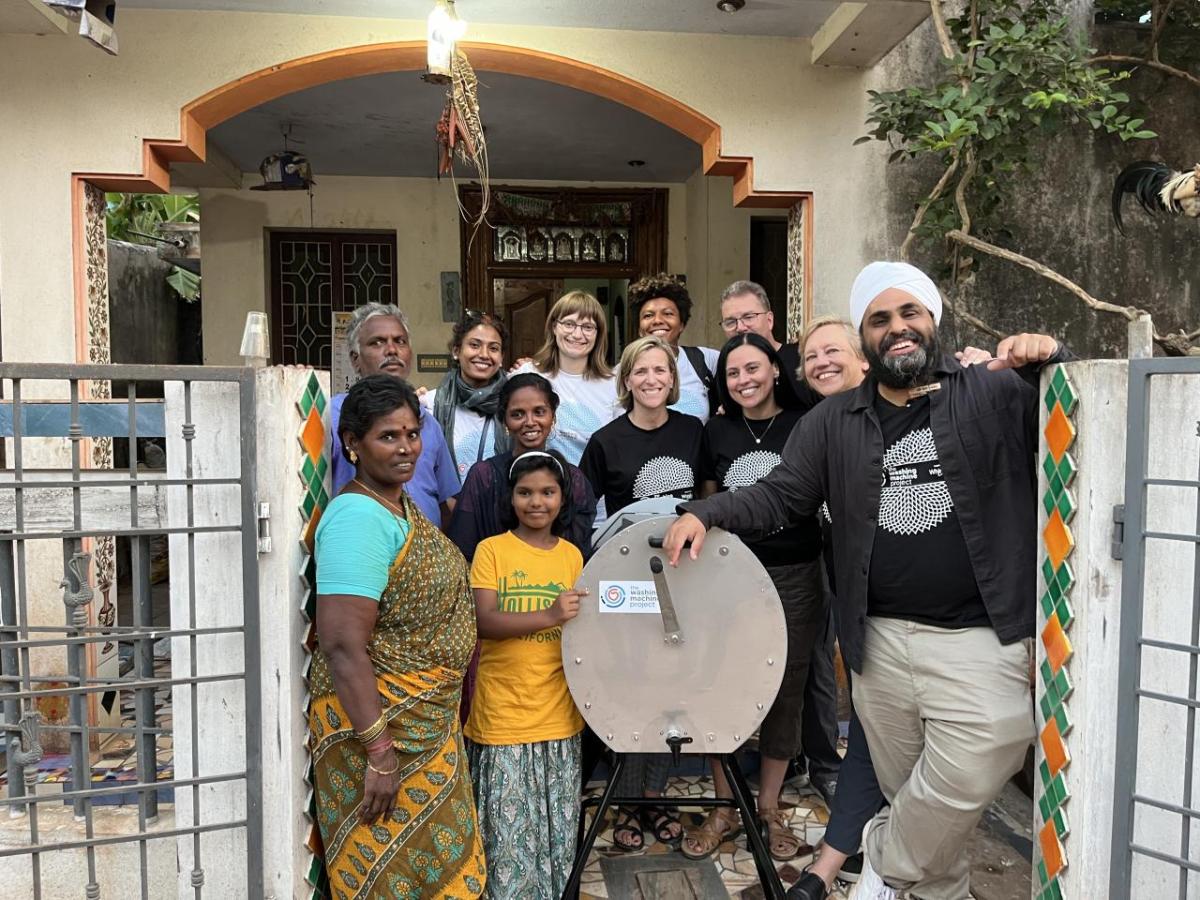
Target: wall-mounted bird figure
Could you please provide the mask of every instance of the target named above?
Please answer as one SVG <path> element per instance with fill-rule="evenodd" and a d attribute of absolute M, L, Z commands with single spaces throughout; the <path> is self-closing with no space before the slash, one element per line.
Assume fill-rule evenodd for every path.
<path fill-rule="evenodd" d="M 1200 219 L 1200 163 L 1192 171 L 1181 172 L 1161 163 L 1152 161 L 1137 161 L 1125 167 L 1116 178 L 1112 195 L 1112 214 L 1119 230 L 1124 233 L 1121 209 L 1123 198 L 1126 193 L 1133 195 L 1148 214 L 1163 212 Z"/>

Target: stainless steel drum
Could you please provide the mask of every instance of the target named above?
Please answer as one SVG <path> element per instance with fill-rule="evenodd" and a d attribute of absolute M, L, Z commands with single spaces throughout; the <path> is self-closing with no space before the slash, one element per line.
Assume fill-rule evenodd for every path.
<path fill-rule="evenodd" d="M 780 687 L 786 663 L 787 643 L 785 620 L 778 595 L 766 571 L 738 537 L 720 529 L 711 529 L 696 562 L 683 552 L 677 568 L 671 568 L 659 544 L 675 516 L 661 516 L 637 521 L 609 537 L 583 569 L 582 584 L 589 591 L 578 616 L 564 627 L 562 645 L 566 677 L 573 699 L 593 731 L 615 752 L 667 752 L 673 742 L 684 753 L 733 753 L 761 724 Z"/>

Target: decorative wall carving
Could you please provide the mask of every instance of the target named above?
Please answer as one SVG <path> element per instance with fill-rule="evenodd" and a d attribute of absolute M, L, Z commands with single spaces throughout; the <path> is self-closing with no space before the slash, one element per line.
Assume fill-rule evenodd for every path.
<path fill-rule="evenodd" d="M 787 251 L 787 330 L 788 340 L 796 340 L 803 329 L 805 301 L 804 294 L 805 238 L 804 203 L 800 202 L 791 207 L 788 214 Z"/>

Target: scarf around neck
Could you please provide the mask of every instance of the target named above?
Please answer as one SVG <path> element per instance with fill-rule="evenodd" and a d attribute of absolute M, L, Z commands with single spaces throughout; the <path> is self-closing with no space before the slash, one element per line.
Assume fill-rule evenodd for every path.
<path fill-rule="evenodd" d="M 442 427 L 448 448 L 457 468 L 458 465 L 453 435 L 456 408 L 460 407 L 476 413 L 485 419 L 481 436 L 478 457 L 483 460 L 489 433 L 494 433 L 494 445 L 497 453 L 504 452 L 509 448 L 509 434 L 497 418 L 500 391 L 507 379 L 507 375 L 501 370 L 490 383 L 481 388 L 475 388 L 467 384 L 457 367 L 446 373 L 436 391 L 432 414 Z"/>

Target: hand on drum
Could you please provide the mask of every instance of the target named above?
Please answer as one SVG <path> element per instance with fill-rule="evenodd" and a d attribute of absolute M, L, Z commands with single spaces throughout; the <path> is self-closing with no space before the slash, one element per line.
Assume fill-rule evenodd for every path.
<path fill-rule="evenodd" d="M 678 561 L 681 550 L 690 543 L 690 558 L 694 560 L 698 558 L 699 552 L 705 539 L 707 529 L 698 517 L 691 513 L 684 513 L 669 528 L 663 540 L 663 549 L 667 552 L 669 564 L 674 567 L 678 566 Z"/>
<path fill-rule="evenodd" d="M 556 599 L 550 610 L 552 616 L 560 626 L 579 615 L 581 597 L 588 595 L 588 591 L 582 588 L 578 588 L 561 593 Z"/>
<path fill-rule="evenodd" d="M 365 775 L 363 797 L 359 812 L 360 820 L 365 824 L 371 824 L 390 815 L 395 807 L 400 780 L 400 761 L 394 749 L 390 746 L 386 746 L 380 751 L 368 754 L 368 768 Z"/>

